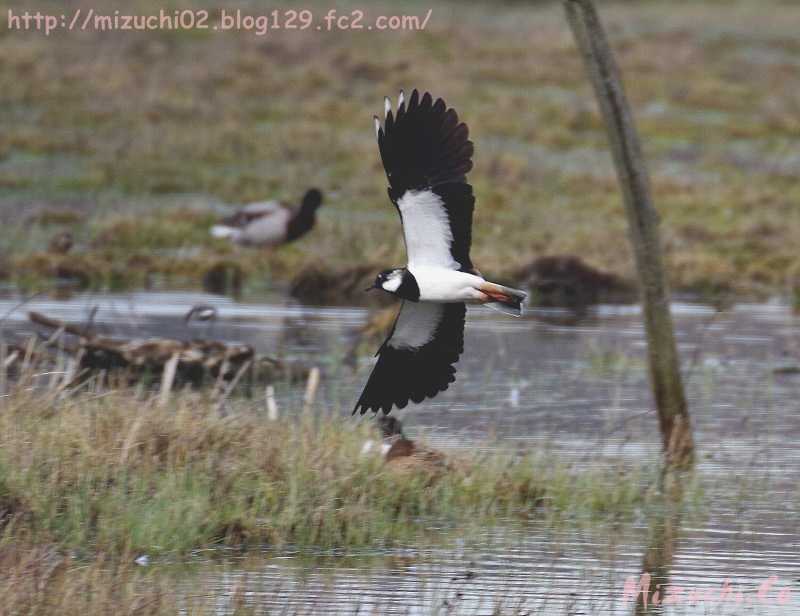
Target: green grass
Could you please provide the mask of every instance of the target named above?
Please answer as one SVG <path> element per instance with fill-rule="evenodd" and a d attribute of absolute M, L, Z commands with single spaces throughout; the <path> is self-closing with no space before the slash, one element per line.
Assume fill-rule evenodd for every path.
<path fill-rule="evenodd" d="M 344 418 L 296 417 L 270 422 L 243 400 L 229 417 L 219 417 L 205 394 L 181 394 L 168 409 L 138 399 L 131 391 L 79 395 L 62 400 L 49 393 L 11 393 L 0 416 L 0 502 L 7 503 L 6 523 L 17 533 L 83 553 L 128 554 L 186 554 L 192 550 L 217 545 L 346 547 L 395 544 L 402 541 L 428 540 L 429 524 L 468 532 L 468 528 L 530 518 L 590 523 L 596 519 L 625 519 L 649 501 L 651 478 L 645 468 L 578 470 L 537 451 L 520 457 L 502 449 L 490 454 L 452 453 L 447 473 L 421 468 L 399 473 L 379 457 L 360 454 L 364 439 L 374 436 L 370 423 Z"/>

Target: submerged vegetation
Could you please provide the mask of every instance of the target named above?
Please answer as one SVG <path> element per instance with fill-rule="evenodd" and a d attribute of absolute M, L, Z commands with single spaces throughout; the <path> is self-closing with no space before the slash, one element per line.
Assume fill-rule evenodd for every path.
<path fill-rule="evenodd" d="M 5 30 L 0 35 L 0 204 L 4 224 L 0 236 L 5 277 L 32 287 L 54 277 L 77 278 L 83 286 L 114 288 L 140 286 L 161 275 L 198 282 L 222 260 L 248 278 L 289 280 L 305 267 L 401 263 L 403 248 L 375 148 L 370 118 L 399 87 L 431 89 L 445 97 L 469 123 L 476 146 L 475 168 L 470 177 L 478 196 L 473 257 L 481 270 L 506 279 L 540 255 L 576 255 L 600 270 L 633 279 L 619 192 L 614 178 L 602 123 L 558 3 L 508 3 L 500 9 L 492 5 L 434 3 L 429 26 L 424 32 L 271 32 L 265 38 L 242 32 L 130 32 L 113 37 L 95 31 L 55 37 Z M 792 239 L 800 233 L 796 158 L 792 152 L 800 127 L 792 86 L 800 76 L 794 30 L 798 8 L 784 2 L 773 12 L 751 2 L 726 2 L 723 20 L 715 3 L 618 3 L 603 7 L 648 155 L 673 287 L 703 295 L 784 293 L 796 287 L 800 265 Z M 294 201 L 312 184 L 330 195 L 310 236 L 269 256 L 255 251 L 236 251 L 207 235 L 208 224 L 233 204 L 273 197 Z M 45 255 L 50 237 L 68 228 L 75 236 L 75 246 L 68 255 Z M 427 10 L 431 4 L 411 2 L 403 10 Z M 311 2 L 309 8 L 322 13 L 328 4 Z M 41 10 L 60 8 L 44 0 Z"/>

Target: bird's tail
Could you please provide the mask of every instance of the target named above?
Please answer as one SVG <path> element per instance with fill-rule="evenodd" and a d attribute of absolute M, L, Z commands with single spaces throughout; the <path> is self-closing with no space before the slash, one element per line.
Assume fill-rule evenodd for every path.
<path fill-rule="evenodd" d="M 491 299 L 485 305 L 502 313 L 518 317 L 522 316 L 522 305 L 529 294 L 524 291 L 489 282 L 484 282 L 479 289 Z"/>
<path fill-rule="evenodd" d="M 224 239 L 228 238 L 234 240 L 240 231 L 234 227 L 225 224 L 219 223 L 221 224 L 216 224 L 211 227 L 210 232 L 212 237 Z"/>

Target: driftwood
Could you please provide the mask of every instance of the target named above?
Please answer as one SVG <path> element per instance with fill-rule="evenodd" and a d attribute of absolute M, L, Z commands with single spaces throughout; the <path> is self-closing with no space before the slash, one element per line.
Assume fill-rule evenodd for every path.
<path fill-rule="evenodd" d="M 215 382 L 239 380 L 246 375 L 250 380 L 262 383 L 285 379 L 292 380 L 306 379 L 309 371 L 307 367 L 264 356 L 258 356 L 250 345 L 207 340 L 184 341 L 166 338 L 126 339 L 97 335 L 90 328 L 64 322 L 36 312 L 29 312 L 30 322 L 53 331 L 46 344 L 50 347 L 56 347 L 76 358 L 78 376 L 104 371 L 124 373 L 131 382 L 148 379 L 155 382 L 160 380 L 168 367 L 169 380 L 176 384 L 187 383 L 198 386 L 208 379 Z M 66 340 L 62 334 L 69 334 L 75 340 Z"/>

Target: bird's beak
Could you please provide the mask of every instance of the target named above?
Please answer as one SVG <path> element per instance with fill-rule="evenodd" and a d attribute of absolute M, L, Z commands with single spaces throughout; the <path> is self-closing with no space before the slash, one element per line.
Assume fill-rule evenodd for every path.
<path fill-rule="evenodd" d="M 364 289 L 364 292 L 368 292 L 377 288 L 378 288 L 377 285 L 374 284 Z"/>

